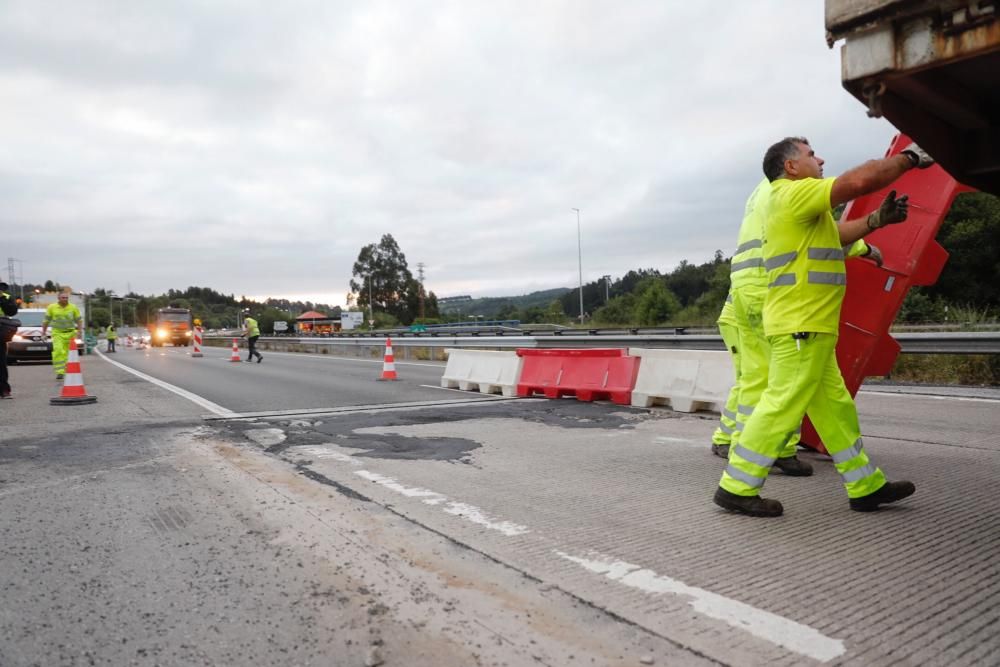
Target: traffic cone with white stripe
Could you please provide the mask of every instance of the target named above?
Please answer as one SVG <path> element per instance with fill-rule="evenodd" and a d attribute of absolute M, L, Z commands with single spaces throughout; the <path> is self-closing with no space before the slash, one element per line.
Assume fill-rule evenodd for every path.
<path fill-rule="evenodd" d="M 230 362 L 238 362 L 238 363 L 242 361 L 240 355 L 238 346 L 238 342 L 237 338 L 233 338 L 232 351 Z"/>
<path fill-rule="evenodd" d="M 51 398 L 50 403 L 56 405 L 71 405 L 88 404 L 97 402 L 97 397 L 87 394 L 83 383 L 81 367 L 75 336 L 70 338 L 69 354 L 65 372 L 64 382 L 60 396 Z"/>
<path fill-rule="evenodd" d="M 393 352 L 392 348 L 391 339 L 387 337 L 382 372 L 381 377 L 377 380 L 382 381 L 389 380 L 394 381 L 398 379 L 395 369 Z"/>
<path fill-rule="evenodd" d="M 196 358 L 204 357 L 201 348 L 203 327 L 197 326 L 194 328 L 193 341 L 193 352 L 191 353 L 191 357 Z"/>

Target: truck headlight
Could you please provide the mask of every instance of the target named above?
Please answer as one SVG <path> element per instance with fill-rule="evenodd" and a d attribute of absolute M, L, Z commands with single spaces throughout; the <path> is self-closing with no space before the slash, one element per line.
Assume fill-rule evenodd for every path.
<path fill-rule="evenodd" d="M 186 337 L 190 337 L 192 336 L 192 332 L 190 331 L 186 331 L 185 334 Z"/>

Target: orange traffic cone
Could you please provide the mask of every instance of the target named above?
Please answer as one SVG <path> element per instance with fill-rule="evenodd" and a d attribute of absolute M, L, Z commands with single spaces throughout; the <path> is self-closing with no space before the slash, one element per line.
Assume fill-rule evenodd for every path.
<path fill-rule="evenodd" d="M 70 338 L 70 346 L 63 387 L 60 396 L 51 398 L 49 403 L 59 405 L 72 405 L 96 403 L 98 397 L 87 394 L 84 386 L 75 336 Z"/>
<path fill-rule="evenodd" d="M 238 343 L 237 338 L 233 338 L 232 351 L 230 362 L 241 362 L 240 353 L 239 354 Z"/>
<path fill-rule="evenodd" d="M 398 379 L 395 369 L 393 352 L 392 348 L 391 339 L 387 338 L 386 343 L 383 366 L 381 377 L 377 379 L 380 381 L 390 380 L 394 381 Z"/>

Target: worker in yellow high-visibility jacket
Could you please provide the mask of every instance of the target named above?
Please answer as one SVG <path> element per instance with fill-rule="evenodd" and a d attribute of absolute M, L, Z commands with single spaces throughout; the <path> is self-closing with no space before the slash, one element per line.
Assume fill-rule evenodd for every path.
<path fill-rule="evenodd" d="M 723 458 L 727 458 L 737 429 L 737 407 L 741 384 L 741 359 L 739 343 L 739 336 L 733 306 L 733 299 L 731 291 L 727 296 L 717 321 L 720 334 L 731 358 L 734 371 L 734 383 L 730 389 L 726 402 L 720 417 L 720 423 L 713 434 L 711 449 L 714 454 Z"/>
<path fill-rule="evenodd" d="M 47 328 L 52 326 L 52 343 L 53 347 L 52 358 L 53 369 L 57 379 L 62 379 L 65 373 L 71 339 L 75 336 L 83 340 L 83 322 L 81 314 L 76 305 L 69 303 L 69 296 L 66 292 L 59 294 L 57 303 L 49 305 L 46 309 L 42 325 L 42 337 L 46 335 Z"/>
<path fill-rule="evenodd" d="M 735 438 L 730 439 L 735 443 L 766 387 L 769 370 L 770 346 L 764 333 L 763 309 L 768 287 L 767 273 L 763 261 L 763 229 L 771 193 L 771 183 L 765 178 L 757 186 L 748 198 L 737 241 L 737 248 L 731 260 L 730 289 L 729 299 L 732 303 L 732 318 L 738 337 L 737 345 L 739 350 L 738 397 L 735 407 L 726 407 L 733 412 Z M 796 447 L 801 434 L 798 427 L 785 442 L 773 466 L 790 476 L 810 476 L 814 472 L 809 464 L 798 459 Z M 853 245 L 843 247 L 848 256 L 870 257 L 880 263 L 881 255 L 878 249 L 859 239 Z"/>
<path fill-rule="evenodd" d="M 882 226 L 906 220 L 908 200 L 891 192 L 875 213 L 837 225 L 830 211 L 836 206 L 889 185 L 910 168 L 931 166 L 934 160 L 913 143 L 900 154 L 862 164 L 837 178 L 822 178 L 823 160 L 816 155 L 806 139 L 789 137 L 771 146 L 764 157 L 763 170 L 771 185 L 763 237 L 763 263 L 768 272 L 768 288 L 763 313 L 763 326 L 771 351 L 767 387 L 734 446 L 713 501 L 725 509 L 754 516 L 780 516 L 784 509 L 779 501 L 760 497 L 759 492 L 783 446 L 807 414 L 822 438 L 847 491 L 851 510 L 876 511 L 880 505 L 904 499 L 916 491 L 913 482 L 888 482 L 883 472 L 871 462 L 863 446 L 855 405 L 840 372 L 835 352 L 846 279 L 843 248 Z"/>

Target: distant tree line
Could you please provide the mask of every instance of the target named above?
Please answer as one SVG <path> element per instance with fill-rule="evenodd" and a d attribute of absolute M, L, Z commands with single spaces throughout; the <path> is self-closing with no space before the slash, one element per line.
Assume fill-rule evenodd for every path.
<path fill-rule="evenodd" d="M 391 234 L 384 234 L 379 242 L 363 246 L 353 266 L 347 305 L 373 314 L 376 328 L 459 320 L 470 316 L 499 320 L 519 320 L 524 323 L 580 324 L 579 289 L 560 288 L 518 297 L 477 299 L 459 304 L 460 312 L 440 312 L 436 295 L 412 275 L 404 254 Z M 958 321 L 965 322 L 996 321 L 1000 308 L 1000 198 L 982 193 L 966 193 L 957 197 L 936 238 L 950 256 L 939 280 L 932 286 L 912 288 L 899 314 L 898 321 L 908 323 Z M 585 283 L 583 287 L 584 323 L 589 326 L 672 326 L 713 324 L 724 302 L 729 288 L 730 259 L 718 249 L 710 261 L 697 265 L 684 261 L 668 273 L 652 268 L 630 270 L 622 277 Z M 190 308 L 208 329 L 236 327 L 240 311 L 251 309 L 265 333 L 271 332 L 275 320 L 291 321 L 307 310 L 316 310 L 339 319 L 340 306 L 273 298 L 260 302 L 221 294 L 208 287 L 190 287 L 153 297 L 132 293 L 114 298 L 102 287 L 89 294 L 89 324 L 105 328 L 114 314 L 116 323 L 146 325 L 157 308 L 173 305 Z M 41 285 L 23 285 L 28 301 L 36 289 L 47 292 L 60 291 L 61 285 L 50 280 Z"/>

